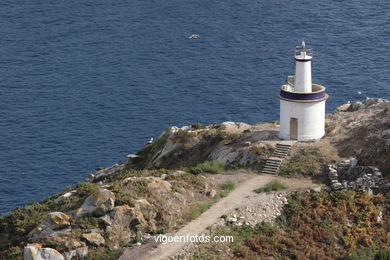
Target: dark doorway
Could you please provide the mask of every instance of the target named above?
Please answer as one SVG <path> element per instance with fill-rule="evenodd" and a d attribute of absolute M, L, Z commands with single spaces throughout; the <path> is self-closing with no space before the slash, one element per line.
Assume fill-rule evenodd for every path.
<path fill-rule="evenodd" d="M 290 118 L 290 139 L 295 140 L 297 140 L 298 134 L 298 119 L 296 118 Z"/>

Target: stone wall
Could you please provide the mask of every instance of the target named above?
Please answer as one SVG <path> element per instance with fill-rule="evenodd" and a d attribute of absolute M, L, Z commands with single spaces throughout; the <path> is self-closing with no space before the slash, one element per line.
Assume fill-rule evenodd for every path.
<path fill-rule="evenodd" d="M 385 188 L 389 185 L 386 184 L 381 172 L 380 172 L 378 168 L 369 166 L 359 166 L 358 162 L 355 158 L 351 158 L 351 159 L 343 161 L 335 165 L 327 165 L 327 171 L 328 177 L 331 183 L 328 189 L 333 191 L 342 190 L 369 191 L 367 190 L 379 191 Z"/>

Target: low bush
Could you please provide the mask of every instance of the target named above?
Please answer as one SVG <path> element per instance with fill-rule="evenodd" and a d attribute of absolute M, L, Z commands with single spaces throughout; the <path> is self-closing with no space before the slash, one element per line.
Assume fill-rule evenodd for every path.
<path fill-rule="evenodd" d="M 254 190 L 256 193 L 267 192 L 276 191 L 286 189 L 286 187 L 283 183 L 278 180 L 272 180 L 272 181 L 265 185 L 264 187 Z"/>
<path fill-rule="evenodd" d="M 206 173 L 204 172 L 211 173 L 219 173 L 225 170 L 227 166 L 226 162 L 218 160 L 215 160 L 211 161 L 206 161 L 202 163 L 200 163 L 195 166 L 193 166 L 188 168 L 189 172 L 194 173 L 192 174 Z"/>
<path fill-rule="evenodd" d="M 219 197 L 226 197 L 229 192 L 235 188 L 235 182 L 231 180 L 227 180 L 223 186 L 221 191 L 218 193 Z"/>
<path fill-rule="evenodd" d="M 188 215 L 187 220 L 187 221 L 191 221 L 197 218 L 198 217 L 204 212 L 208 209 L 213 205 L 214 201 L 210 200 L 202 202 L 192 209 Z"/>
<path fill-rule="evenodd" d="M 322 163 L 321 160 L 321 156 L 318 149 L 312 148 L 308 148 L 306 149 L 302 149 L 296 154 L 286 163 L 281 165 L 280 172 L 279 170 L 279 175 L 284 176 L 304 175 L 309 176 L 315 176 L 321 172 Z"/>

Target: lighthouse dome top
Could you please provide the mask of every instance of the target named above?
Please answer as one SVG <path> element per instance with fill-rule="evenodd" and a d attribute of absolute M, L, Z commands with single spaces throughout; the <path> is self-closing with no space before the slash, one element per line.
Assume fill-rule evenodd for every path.
<path fill-rule="evenodd" d="M 313 56 L 313 50 L 311 47 L 307 47 L 304 41 L 301 42 L 303 43 L 299 46 L 296 46 L 294 52 L 294 56 L 296 61 L 300 61 L 302 62 L 311 60 Z"/>

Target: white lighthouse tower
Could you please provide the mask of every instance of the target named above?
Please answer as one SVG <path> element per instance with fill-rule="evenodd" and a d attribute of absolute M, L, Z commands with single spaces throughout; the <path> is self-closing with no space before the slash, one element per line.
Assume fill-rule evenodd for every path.
<path fill-rule="evenodd" d="M 302 42 L 302 45 L 296 47 L 294 52 L 295 64 L 295 76 L 288 76 L 286 84 L 282 86 L 279 94 L 280 104 L 280 131 L 279 136 L 281 139 L 305 141 L 319 139 L 325 135 L 325 103 L 329 96 L 325 92 L 325 87 L 318 84 L 312 84 L 311 73 L 311 62 L 313 55 L 313 49 L 305 47 L 305 42 Z"/>

